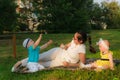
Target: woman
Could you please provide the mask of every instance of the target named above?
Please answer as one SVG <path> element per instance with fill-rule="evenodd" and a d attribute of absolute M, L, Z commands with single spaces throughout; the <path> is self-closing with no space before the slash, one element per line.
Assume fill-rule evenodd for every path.
<path fill-rule="evenodd" d="M 77 62 L 82 61 L 80 62 L 85 63 L 86 59 L 86 48 L 84 43 L 87 41 L 87 34 L 81 31 L 75 33 L 73 38 L 71 42 L 65 45 L 63 44 L 60 45 L 60 47 L 53 48 L 47 51 L 40 54 L 40 56 L 39 60 L 40 64 L 44 66 L 45 67 L 51 67 L 64 66 L 68 66 L 66 67 L 71 66 L 76 66 L 74 67 L 81 65 Z M 27 60 L 27 58 L 22 60 L 17 64 L 22 64 L 22 66 L 26 66 Z M 90 44 L 91 47 L 91 43 L 90 43 Z M 92 42 L 90 41 L 89 41 L 90 42 Z"/>

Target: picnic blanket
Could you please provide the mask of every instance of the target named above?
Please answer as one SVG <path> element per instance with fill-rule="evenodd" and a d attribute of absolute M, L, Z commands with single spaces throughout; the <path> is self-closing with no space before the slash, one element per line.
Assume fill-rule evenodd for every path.
<path fill-rule="evenodd" d="M 57 66 L 57 67 L 52 67 L 52 68 L 45 68 L 45 69 L 42 69 L 42 70 L 55 70 L 55 69 L 63 69 L 63 70 L 80 70 L 80 68 L 79 67 L 64 67 L 64 66 Z M 19 64 L 17 68 L 16 67 L 14 72 L 16 72 L 16 73 L 32 73 L 28 71 L 28 68 L 26 68 L 25 66 L 21 66 L 21 64 Z M 86 65 L 87 63 L 93 62 L 99 59 L 99 58 L 88 58 L 86 59 Z M 113 60 L 116 66 L 120 64 L 120 60 L 115 60 L 115 59 Z M 17 63 L 16 63 L 17 64 Z M 89 70 L 90 70 L 90 69 Z M 41 70 L 40 71 L 41 71 Z"/>

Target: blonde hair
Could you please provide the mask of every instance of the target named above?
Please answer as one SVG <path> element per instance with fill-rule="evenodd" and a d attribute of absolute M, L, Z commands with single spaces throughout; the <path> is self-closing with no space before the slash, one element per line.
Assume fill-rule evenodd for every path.
<path fill-rule="evenodd" d="M 110 42 L 107 40 L 103 40 L 105 44 L 109 47 L 110 47 Z"/>
<path fill-rule="evenodd" d="M 103 45 L 106 49 L 109 49 L 110 44 L 108 40 L 106 40 L 100 39 L 99 42 L 99 44 Z"/>

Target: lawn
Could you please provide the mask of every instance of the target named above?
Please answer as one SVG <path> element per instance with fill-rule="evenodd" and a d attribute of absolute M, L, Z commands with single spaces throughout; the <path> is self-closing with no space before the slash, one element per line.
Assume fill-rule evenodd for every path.
<path fill-rule="evenodd" d="M 12 43 L 13 42 L 8 41 L 8 40 L 4 42 L 0 42 L 0 80 L 120 80 L 120 73 L 119 68 L 120 70 L 120 64 L 116 65 L 115 64 L 115 69 L 114 71 L 108 70 L 104 70 L 100 72 L 91 71 L 87 70 L 76 70 L 74 71 L 58 69 L 50 70 L 39 71 L 35 73 L 27 74 L 13 73 L 11 72 L 11 68 L 17 61 L 27 57 L 27 51 L 26 49 L 22 47 L 22 42 L 25 38 L 29 37 L 33 39 L 34 40 L 36 40 L 39 35 L 38 33 L 36 34 L 30 33 L 32 34 L 16 34 L 17 39 L 16 43 L 17 45 L 17 51 L 16 49 L 17 55 L 17 59 L 13 58 Z M 109 40 L 111 44 L 110 45 L 110 51 L 111 49 L 114 53 L 114 59 L 120 59 L 120 39 L 119 34 L 120 36 L 120 30 L 95 30 L 97 31 L 92 31 L 91 33 L 93 46 L 97 49 L 97 53 L 99 51 L 98 48 L 98 46 L 96 46 L 96 42 L 100 39 L 99 38 L 107 39 Z M 40 45 L 45 43 L 46 42 L 50 39 L 51 39 L 55 42 L 43 51 L 50 49 L 50 48 L 59 46 L 62 43 L 66 43 L 72 40 L 73 34 L 44 34 L 41 41 Z M 86 42 L 87 48 L 87 55 L 86 53 L 87 58 L 99 58 L 99 53 L 93 54 L 88 51 L 88 42 Z M 42 50 L 41 52 L 43 52 Z"/>

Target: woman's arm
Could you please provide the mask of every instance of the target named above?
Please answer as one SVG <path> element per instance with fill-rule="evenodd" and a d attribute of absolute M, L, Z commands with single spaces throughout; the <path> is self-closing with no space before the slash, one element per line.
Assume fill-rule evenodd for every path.
<path fill-rule="evenodd" d="M 109 55 L 110 67 L 111 70 L 114 70 L 114 66 L 113 57 L 111 53 L 109 53 Z"/>
<path fill-rule="evenodd" d="M 79 57 L 81 62 L 84 63 L 86 62 L 86 54 L 82 53 L 79 53 Z"/>
<path fill-rule="evenodd" d="M 68 67 L 79 67 L 80 64 L 78 63 L 69 63 L 65 61 L 63 62 L 63 66 Z"/>
<path fill-rule="evenodd" d="M 79 67 L 80 64 L 78 63 L 69 63 L 65 61 L 64 60 L 63 65 L 66 67 Z M 84 63 L 85 63 L 86 59 L 86 57 L 84 53 L 79 53 L 79 57 L 81 62 Z"/>
<path fill-rule="evenodd" d="M 71 44 L 72 43 L 65 44 L 64 46 L 63 42 L 60 46 L 61 48 L 66 50 Z"/>

